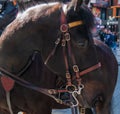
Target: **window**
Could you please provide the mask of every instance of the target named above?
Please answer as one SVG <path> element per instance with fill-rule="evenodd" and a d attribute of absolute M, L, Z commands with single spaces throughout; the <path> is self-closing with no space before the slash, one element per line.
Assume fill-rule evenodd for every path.
<path fill-rule="evenodd" d="M 115 9 L 118 10 L 116 12 L 116 16 L 120 16 L 120 8 Z"/>
<path fill-rule="evenodd" d="M 120 18 L 120 6 L 116 5 L 118 6 L 113 6 L 111 7 L 112 11 L 112 15 L 110 16 L 113 16 L 117 18 Z"/>
<path fill-rule="evenodd" d="M 113 9 L 112 8 L 108 8 L 107 13 L 107 18 L 108 20 L 109 16 L 113 16 Z"/>
<path fill-rule="evenodd" d="M 102 9 L 101 10 L 101 18 L 102 20 L 106 20 L 106 9 L 104 8 Z"/>

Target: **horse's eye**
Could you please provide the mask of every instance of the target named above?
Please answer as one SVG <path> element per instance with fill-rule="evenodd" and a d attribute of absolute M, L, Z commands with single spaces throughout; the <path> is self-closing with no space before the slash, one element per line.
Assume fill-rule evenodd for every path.
<path fill-rule="evenodd" d="M 79 47 L 80 46 L 84 46 L 84 43 L 82 42 L 78 42 Z"/>
<path fill-rule="evenodd" d="M 78 46 L 81 47 L 86 48 L 88 45 L 88 41 L 86 40 L 82 41 L 83 42 L 79 41 L 78 43 Z"/>

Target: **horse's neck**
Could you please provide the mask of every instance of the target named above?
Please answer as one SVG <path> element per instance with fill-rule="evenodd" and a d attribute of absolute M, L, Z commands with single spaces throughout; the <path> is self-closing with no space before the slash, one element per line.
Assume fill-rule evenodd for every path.
<path fill-rule="evenodd" d="M 24 79 L 27 80 L 28 80 L 32 83 L 42 88 L 54 88 L 55 86 L 56 79 L 56 75 L 50 71 L 48 69 L 44 64 L 41 56 L 39 52 L 34 52 L 32 57 L 33 59 L 33 60 L 30 66 L 26 70 L 23 75 Z"/>

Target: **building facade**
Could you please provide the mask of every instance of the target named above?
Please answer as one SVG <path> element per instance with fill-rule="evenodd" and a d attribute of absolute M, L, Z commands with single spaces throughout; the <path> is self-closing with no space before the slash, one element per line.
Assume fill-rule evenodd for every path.
<path fill-rule="evenodd" d="M 119 22 L 120 24 L 120 0 L 91 0 L 90 2 L 90 6 L 92 11 L 95 16 L 97 15 L 102 21 L 102 25 L 110 27 L 108 26 L 110 26 L 112 31 L 118 31 L 118 28 L 120 28 L 118 25 Z"/>

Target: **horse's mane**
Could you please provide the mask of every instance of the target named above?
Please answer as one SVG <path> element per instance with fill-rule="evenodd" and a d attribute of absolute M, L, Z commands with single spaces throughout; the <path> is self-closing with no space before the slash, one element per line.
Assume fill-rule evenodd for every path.
<path fill-rule="evenodd" d="M 55 11 L 57 11 L 55 10 L 60 8 L 60 4 L 57 2 L 55 3 L 43 4 L 39 4 L 35 6 L 31 7 L 27 9 L 22 13 L 19 13 L 17 17 L 17 19 L 21 21 L 21 20 L 27 22 L 31 20 L 34 21 L 42 16 L 43 17 L 44 16 L 48 16 Z"/>
<path fill-rule="evenodd" d="M 65 3 L 69 1 L 70 2 L 72 0 L 21 0 L 23 1 L 20 0 L 18 1 L 17 2 L 19 7 L 19 11 L 23 11 L 28 8 L 32 6 L 34 6 L 38 4 L 40 4 L 52 2 L 58 2 Z"/>
<path fill-rule="evenodd" d="M 0 42 L 5 39 L 10 37 L 13 33 L 23 27 L 24 27 L 25 24 L 35 21 L 36 23 L 41 17 L 45 17 L 48 16 L 49 18 L 49 15 L 56 11 L 60 11 L 58 10 L 62 7 L 62 3 L 58 2 L 52 2 L 54 3 L 50 3 L 40 4 L 36 5 L 27 9 L 23 12 L 20 12 L 16 18 L 12 23 L 8 25 L 3 33 L 0 38 Z M 79 13 L 82 21 L 84 21 L 84 26 L 85 24 L 86 28 L 91 29 L 94 24 L 94 19 L 92 13 L 87 9 L 88 8 L 83 6 L 81 7 L 80 8 Z M 73 21 L 75 21 L 72 16 L 73 15 L 74 17 L 74 10 L 72 10 L 72 7 L 67 13 L 67 19 L 72 22 Z M 77 20 L 77 17 L 76 18 Z"/>
<path fill-rule="evenodd" d="M 2 39 L 3 41 L 7 36 L 7 38 L 13 33 L 24 26 L 26 24 L 32 21 L 36 21 L 41 17 L 49 16 L 50 14 L 54 12 L 61 7 L 61 4 L 58 2 L 53 2 L 55 3 L 40 4 L 39 4 L 35 6 L 33 6 L 27 9 L 23 12 L 19 12 L 15 20 L 7 26 L 0 38 L 0 43 Z"/>

